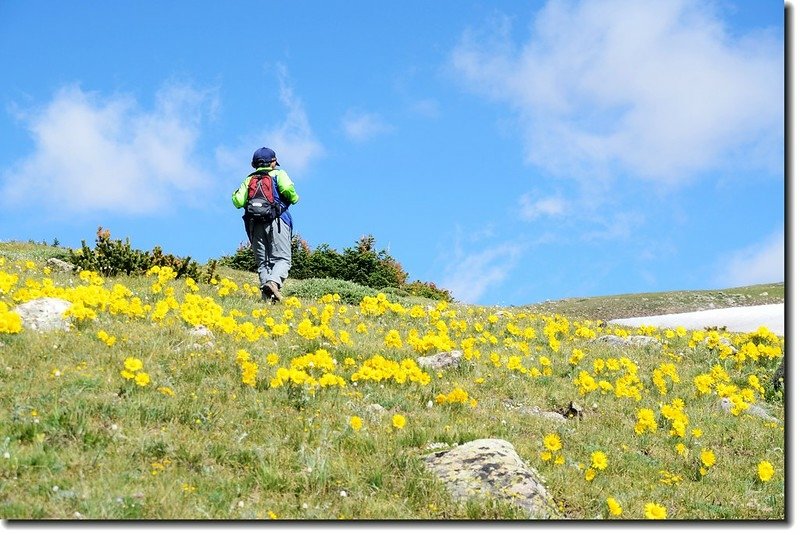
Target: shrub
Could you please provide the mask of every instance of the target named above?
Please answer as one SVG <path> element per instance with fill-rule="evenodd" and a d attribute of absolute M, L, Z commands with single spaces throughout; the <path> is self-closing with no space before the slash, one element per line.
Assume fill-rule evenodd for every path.
<path fill-rule="evenodd" d="M 178 277 L 190 277 L 201 282 L 207 282 L 211 279 L 216 268 L 217 262 L 212 260 L 207 266 L 205 273 L 201 272 L 200 265 L 189 257 L 182 258 L 169 254 L 165 254 L 159 246 L 155 246 L 151 252 L 147 252 L 131 248 L 130 241 L 127 237 L 124 243 L 120 240 L 111 240 L 111 234 L 109 230 L 99 227 L 97 232 L 95 249 L 89 248 L 83 239 L 81 249 L 75 250 L 69 249 L 69 261 L 81 269 L 95 271 L 105 276 L 128 275 L 143 275 L 153 266 L 169 266 L 176 272 Z"/>
<path fill-rule="evenodd" d="M 229 256 L 224 256 L 219 259 L 219 264 L 228 267 L 242 271 L 256 272 L 257 268 L 255 256 L 251 247 L 247 244 L 241 243 L 235 253 Z"/>
<path fill-rule="evenodd" d="M 407 284 L 408 274 L 399 262 L 392 257 L 385 250 L 375 251 L 375 238 L 371 235 L 362 236 L 354 246 L 346 248 L 341 254 L 324 243 L 313 249 L 299 235 L 295 235 L 291 242 L 292 264 L 289 274 L 289 279 L 300 280 L 314 279 L 315 282 L 298 286 L 298 296 L 309 297 L 319 297 L 327 293 L 337 293 L 349 295 L 357 302 L 365 295 L 373 295 L 378 291 L 397 297 L 420 297 L 451 302 L 453 298 L 449 291 L 437 288 L 434 284 L 417 281 Z M 225 256 L 220 259 L 221 264 L 234 269 L 252 272 L 256 271 L 255 257 L 250 247 L 240 244 L 238 250 L 232 256 Z M 342 287 L 340 291 L 323 291 L 333 283 L 327 281 L 335 279 L 339 282 L 347 282 L 355 284 Z"/>
<path fill-rule="evenodd" d="M 355 247 L 346 248 L 342 255 L 342 272 L 340 278 L 375 288 L 390 287 L 402 287 L 405 282 L 407 275 L 398 262 L 393 259 L 385 250 L 375 251 L 374 246 L 375 239 L 370 234 L 359 239 Z"/>
<path fill-rule="evenodd" d="M 453 297 L 449 290 L 438 288 L 433 282 L 423 282 L 418 280 L 404 286 L 404 289 L 411 295 L 449 302 L 453 302 Z"/>
<path fill-rule="evenodd" d="M 292 259 L 292 265 L 289 274 L 290 278 L 303 279 L 314 278 L 315 275 L 311 269 L 310 262 L 312 251 L 308 243 L 299 236 L 295 235 L 292 239 L 291 245 Z"/>

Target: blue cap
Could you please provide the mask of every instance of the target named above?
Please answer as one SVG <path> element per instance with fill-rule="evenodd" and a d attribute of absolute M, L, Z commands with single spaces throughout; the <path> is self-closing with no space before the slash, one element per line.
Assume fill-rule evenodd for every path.
<path fill-rule="evenodd" d="M 263 147 L 256 150 L 253 155 L 252 162 L 253 167 L 255 167 L 259 161 L 263 161 L 265 163 L 271 162 L 272 160 L 276 158 L 276 154 L 274 150 L 266 147 Z"/>

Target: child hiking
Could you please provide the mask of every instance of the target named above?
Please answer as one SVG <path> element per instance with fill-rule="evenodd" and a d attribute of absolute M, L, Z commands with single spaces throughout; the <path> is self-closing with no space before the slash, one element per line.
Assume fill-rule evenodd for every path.
<path fill-rule="evenodd" d="M 281 288 L 288 275 L 291 264 L 291 245 L 293 226 L 291 215 L 288 211 L 289 206 L 298 203 L 299 197 L 291 179 L 283 169 L 278 169 L 279 164 L 274 151 L 270 148 L 262 147 L 255 151 L 250 165 L 256 170 L 246 177 L 232 195 L 232 202 L 236 208 L 245 208 L 243 218 L 246 232 L 255 256 L 262 301 L 282 300 Z"/>

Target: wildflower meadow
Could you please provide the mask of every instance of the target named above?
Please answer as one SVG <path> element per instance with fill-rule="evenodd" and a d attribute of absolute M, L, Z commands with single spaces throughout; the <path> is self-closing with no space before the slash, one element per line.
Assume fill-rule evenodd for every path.
<path fill-rule="evenodd" d="M 180 277 L 169 267 L 154 267 L 143 276 L 104 277 L 93 271 L 53 272 L 40 258 L 0 257 L 0 518 L 22 519 L 525 519 L 521 510 L 497 501 L 457 502 L 420 460 L 433 446 L 450 447 L 481 438 L 504 438 L 541 477 L 564 519 L 784 520 L 785 516 L 785 441 L 783 392 L 772 387 L 771 377 L 784 353 L 784 339 L 764 328 L 748 333 L 685 329 L 623 328 L 589 318 L 537 313 L 526 307 L 479 307 L 415 297 L 391 297 L 379 291 L 350 303 L 334 291 L 298 297 L 289 281 L 282 303 L 262 303 L 252 274 L 222 267 L 208 284 Z M 14 307 L 44 296 L 69 301 L 69 331 L 39 332 L 24 328 Z M 459 365 L 437 371 L 421 366 L 416 358 L 453 350 L 464 353 Z M 597 339 L 606 334 L 651 336 L 661 344 L 638 347 L 605 345 Z M 560 422 L 514 408 L 524 406 L 571 416 Z M 775 419 L 761 418 L 748 409 L 757 404 Z M 719 409 L 724 397 L 730 410 Z"/>

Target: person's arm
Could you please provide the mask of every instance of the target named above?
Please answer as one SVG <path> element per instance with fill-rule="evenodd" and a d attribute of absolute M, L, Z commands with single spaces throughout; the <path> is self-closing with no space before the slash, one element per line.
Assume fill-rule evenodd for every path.
<path fill-rule="evenodd" d="M 241 184 L 232 194 L 232 202 L 234 206 L 238 209 L 242 208 L 246 204 L 249 184 L 249 175 Z"/>
<path fill-rule="evenodd" d="M 278 190 L 282 197 L 290 204 L 296 204 L 299 200 L 299 196 L 295 189 L 294 185 L 288 174 L 283 169 L 278 169 L 276 172 L 276 179 Z"/>

